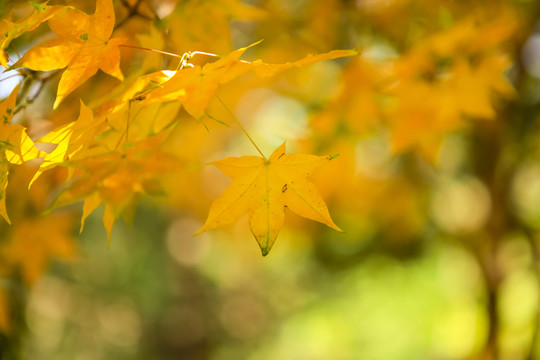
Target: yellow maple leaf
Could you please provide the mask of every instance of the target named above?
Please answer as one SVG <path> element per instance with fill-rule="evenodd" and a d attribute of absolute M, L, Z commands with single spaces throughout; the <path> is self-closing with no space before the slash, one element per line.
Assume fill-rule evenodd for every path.
<path fill-rule="evenodd" d="M 456 61 L 451 78 L 445 82 L 447 95 L 454 102 L 453 106 L 462 111 L 463 114 L 473 117 L 488 119 L 493 119 L 496 115 L 493 98 L 494 93 L 510 98 L 516 94 L 515 90 L 504 74 L 505 70 L 509 67 L 510 63 L 505 56 L 492 56 L 486 58 L 475 68 L 465 61 Z"/>
<path fill-rule="evenodd" d="M 160 84 L 168 80 L 173 75 L 168 75 L 162 71 L 152 73 L 138 77 L 127 88 L 110 100 L 101 105 L 96 111 L 96 122 L 102 123 L 104 122 L 118 133 L 124 135 L 126 131 L 128 121 L 129 123 L 129 141 L 136 141 L 141 140 L 150 135 L 157 134 L 172 124 L 175 118 L 177 113 L 181 106 L 180 102 L 174 102 L 166 103 L 157 102 L 153 104 L 142 103 L 139 99 L 144 99 L 146 95 L 160 86 Z"/>
<path fill-rule="evenodd" d="M 31 3 L 35 9 L 35 10 L 28 18 L 16 23 L 11 22 L 7 20 L 3 20 L 5 24 L 5 32 L 0 32 L 2 36 L 0 39 L 0 64 L 7 68 L 8 66 L 7 62 L 8 58 L 5 51 L 9 46 L 12 40 L 20 36 L 25 32 L 34 30 L 42 23 L 49 19 L 59 10 L 63 8 L 62 6 L 47 6 L 46 3 L 42 4 Z"/>
<path fill-rule="evenodd" d="M 136 35 L 136 38 L 142 47 L 146 48 L 161 49 L 166 47 L 165 40 L 163 33 L 159 31 L 154 27 L 150 27 L 148 33 Z M 148 70 L 155 71 L 163 67 L 163 58 L 161 54 L 157 53 L 150 53 L 148 54 L 144 54 L 139 70 L 139 74 L 145 74 L 149 72 Z"/>
<path fill-rule="evenodd" d="M 62 206 L 81 200 L 85 201 L 80 231 L 84 228 L 85 219 L 102 203 L 106 204 L 103 222 L 106 228 L 109 242 L 114 221 L 120 214 L 131 210 L 138 194 L 147 194 L 151 195 L 160 193 L 159 179 L 166 173 L 177 168 L 182 164 L 173 156 L 158 149 L 170 132 L 163 132 L 137 143 L 131 144 L 127 148 L 111 151 L 104 148 L 94 148 L 88 151 L 86 157 L 67 161 L 68 166 L 81 170 L 83 174 L 75 179 L 71 184 L 58 195 L 50 209 Z"/>
<path fill-rule="evenodd" d="M 42 138 L 38 140 L 39 142 L 57 144 L 57 146 L 53 151 L 46 155 L 42 164 L 30 182 L 30 187 L 42 173 L 55 167 L 59 164 L 69 159 L 73 159 L 76 155 L 83 152 L 89 147 L 96 132 L 96 128 L 100 125 L 100 122 L 94 120 L 93 112 L 80 100 L 81 107 L 80 114 L 77 120 L 52 131 Z"/>
<path fill-rule="evenodd" d="M 311 174 L 336 156 L 319 156 L 304 154 L 285 154 L 286 147 L 285 142 L 272 153 L 268 159 L 255 156 L 231 157 L 212 163 L 234 181 L 216 201 L 211 206 L 208 217 L 204 225 L 196 234 L 231 223 L 248 212 L 250 227 L 252 232 L 260 246 L 263 256 L 267 255 L 272 247 L 282 226 L 285 216 L 285 207 L 303 217 L 323 223 L 336 230 L 341 231 L 334 223 L 330 216 L 326 204 L 315 186 L 308 178 Z"/>
<path fill-rule="evenodd" d="M 72 222 L 70 216 L 58 215 L 49 215 L 51 216 L 40 218 L 34 218 L 19 222 L 14 227 L 9 241 L 3 249 L 2 254 L 5 259 L 12 265 L 19 268 L 24 279 L 30 285 L 34 283 L 37 279 L 46 269 L 51 258 L 72 258 L 76 251 L 71 234 Z"/>
<path fill-rule="evenodd" d="M 58 37 L 44 42 L 28 50 L 20 60 L 15 63 L 12 67 L 26 67 L 33 70 L 44 71 L 66 68 L 58 85 L 57 96 L 53 107 L 56 108 L 67 95 L 92 76 L 100 69 L 110 75 L 123 81 L 123 75 L 119 66 L 120 54 L 118 46 L 126 40 L 119 38 L 110 38 L 113 31 L 115 18 L 112 0 L 97 0 L 95 15 L 90 15 L 70 7 L 63 8 L 56 12 L 53 17 L 48 20 L 49 28 L 58 35 Z"/>
<path fill-rule="evenodd" d="M 0 104 L 0 213 L 8 223 L 11 223 L 6 211 L 5 198 L 5 193 L 8 182 L 9 164 L 21 164 L 26 161 L 40 156 L 40 152 L 34 146 L 33 142 L 26 133 L 26 128 L 18 124 L 10 124 L 13 117 L 19 85 L 12 92 L 9 97 Z"/>
<path fill-rule="evenodd" d="M 291 68 L 307 66 L 320 61 L 357 55 L 356 50 L 335 50 L 327 53 L 307 56 L 297 61 L 283 64 L 268 64 L 259 60 L 252 62 L 240 60 L 241 55 L 249 48 L 259 43 L 258 42 L 236 50 L 214 62 L 206 64 L 202 67 L 196 66 L 182 69 L 178 71 L 167 81 L 154 91 L 148 95 L 145 101 L 147 103 L 179 100 L 187 112 L 195 118 L 203 118 L 209 103 L 221 85 L 229 82 L 248 72 L 252 72 L 260 78 L 268 78 Z"/>
<path fill-rule="evenodd" d="M 218 53 L 227 53 L 232 49 L 231 20 L 239 21 L 248 20 L 258 20 L 264 18 L 267 14 L 263 9 L 247 4 L 243 1 L 239 0 L 214 0 L 210 2 L 203 0 L 195 0 L 193 1 L 177 1 L 177 6 L 174 12 L 165 20 L 169 25 L 168 31 L 169 35 L 168 37 L 172 43 L 173 47 L 181 52 L 185 52 L 195 49 L 202 51 Z"/>

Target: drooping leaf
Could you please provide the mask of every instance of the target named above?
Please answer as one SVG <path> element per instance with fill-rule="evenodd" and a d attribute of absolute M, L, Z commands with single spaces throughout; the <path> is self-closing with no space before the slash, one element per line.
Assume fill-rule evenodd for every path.
<path fill-rule="evenodd" d="M 233 179 L 232 183 L 216 201 L 211 206 L 208 217 L 204 225 L 196 234 L 200 234 L 205 231 L 231 223 L 246 213 L 248 213 L 251 230 L 260 246 L 263 256 L 267 255 L 272 247 L 282 226 L 285 216 L 285 209 L 288 208 L 303 217 L 323 223 L 336 230 L 341 231 L 332 221 L 325 203 L 314 184 L 308 178 L 312 173 L 336 156 L 317 156 L 305 154 L 285 154 L 285 142 L 273 152 L 269 159 L 254 156 L 232 157 L 212 163 L 224 173 Z"/>
<path fill-rule="evenodd" d="M 30 186 L 43 172 L 53 168 L 63 162 L 73 158 L 78 154 L 83 152 L 89 147 L 98 127 L 101 122 L 95 121 L 91 110 L 81 101 L 81 107 L 80 114 L 77 120 L 52 131 L 38 141 L 40 142 L 56 144 L 58 146 L 50 153 L 46 155 L 43 162 L 31 181 Z"/>
<path fill-rule="evenodd" d="M 96 209 L 101 203 L 105 204 L 106 212 L 103 219 L 109 239 L 114 221 L 118 216 L 135 205 L 134 202 L 139 194 L 149 194 L 147 184 L 160 179 L 165 172 L 171 171 L 181 165 L 175 157 L 160 150 L 159 147 L 168 135 L 166 131 L 142 141 L 131 145 L 127 148 L 110 151 L 106 149 L 95 149 L 93 156 L 67 161 L 66 165 L 81 170 L 82 174 L 74 179 L 72 183 L 59 194 L 52 207 L 54 208 L 70 204 L 77 201 L 84 200 L 83 215 L 81 223 L 81 232 L 84 227 L 85 218 Z"/>
<path fill-rule="evenodd" d="M 19 85 L 11 93 L 9 97 L 0 104 L 0 197 L 0 213 L 9 224 L 10 220 L 7 214 L 5 203 L 5 191 L 8 183 L 9 163 L 14 164 L 21 164 L 28 160 L 37 158 L 42 154 L 34 146 L 33 142 L 26 133 L 26 128 L 18 124 L 11 124 L 11 122 L 14 112 Z"/>
<path fill-rule="evenodd" d="M 96 73 L 99 69 L 123 81 L 123 75 L 119 67 L 120 53 L 118 47 L 125 40 L 118 38 L 110 38 L 114 27 L 115 18 L 112 0 L 97 0 L 95 15 L 90 15 L 70 7 L 63 8 L 56 12 L 48 21 L 49 26 L 59 37 L 44 42 L 31 48 L 13 67 L 26 67 L 33 70 L 48 71 L 67 67 L 62 76 L 58 87 L 56 100 L 53 107 L 56 108 L 66 96 Z"/>

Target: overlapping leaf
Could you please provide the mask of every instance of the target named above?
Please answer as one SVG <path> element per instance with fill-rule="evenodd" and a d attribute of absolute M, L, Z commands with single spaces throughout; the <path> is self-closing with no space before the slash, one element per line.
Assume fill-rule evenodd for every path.
<path fill-rule="evenodd" d="M 309 219 L 321 222 L 336 230 L 341 231 L 332 221 L 325 203 L 314 184 L 308 178 L 312 173 L 336 156 L 318 156 L 303 154 L 285 154 L 286 147 L 284 143 L 272 153 L 269 159 L 254 156 L 232 157 L 212 163 L 228 176 L 232 178 L 233 182 L 217 200 L 211 206 L 208 217 L 204 225 L 196 234 L 200 234 L 205 231 L 231 223 L 246 213 L 248 213 L 251 230 L 260 246 L 263 255 L 267 255 L 271 249 L 282 226 L 285 216 L 285 209 L 288 208 L 299 215 Z"/>
<path fill-rule="evenodd" d="M 57 144 L 56 148 L 50 153 L 46 155 L 43 162 L 31 181 L 30 185 L 45 171 L 49 170 L 61 163 L 73 158 L 78 154 L 83 153 L 91 144 L 94 136 L 99 128 L 100 122 L 94 121 L 94 117 L 91 110 L 81 101 L 81 107 L 80 114 L 77 120 L 50 132 L 44 137 L 39 140 L 39 142 Z"/>
<path fill-rule="evenodd" d="M 336 50 L 328 53 L 316 55 L 309 55 L 297 61 L 283 64 L 266 64 L 259 60 L 252 62 L 240 60 L 241 55 L 250 47 L 258 44 L 256 43 L 236 50 L 214 62 L 206 64 L 202 67 L 196 66 L 182 69 L 176 72 L 174 76 L 148 95 L 145 101 L 148 103 L 155 102 L 172 101 L 177 100 L 181 102 L 187 112 L 195 118 L 203 117 L 210 101 L 214 96 L 220 85 L 227 83 L 246 73 L 251 72 L 262 78 L 274 76 L 283 71 L 296 67 L 302 67 L 324 60 L 357 55 L 355 50 Z"/>
<path fill-rule="evenodd" d="M 18 124 L 11 124 L 11 122 L 14 112 L 19 85 L 12 92 L 9 97 L 0 104 L 0 197 L 0 213 L 9 224 L 10 220 L 7 214 L 5 202 L 5 191 L 8 183 L 9 163 L 14 164 L 21 164 L 25 161 L 39 157 L 41 154 L 34 146 L 33 142 L 26 133 L 26 128 Z"/>
<path fill-rule="evenodd" d="M 115 17 L 112 0 L 97 0 L 95 15 L 90 15 L 70 7 L 59 9 L 48 21 L 49 27 L 59 36 L 35 46 L 28 51 L 24 55 L 13 67 L 26 67 L 34 70 L 45 71 L 60 69 L 67 67 L 62 76 L 58 88 L 54 108 L 56 108 L 66 96 L 96 73 L 99 69 L 123 81 L 123 75 L 119 67 L 120 53 L 118 47 L 125 40 L 118 38 L 110 38 L 114 27 Z"/>
<path fill-rule="evenodd" d="M 82 175 L 74 179 L 72 183 L 66 189 L 60 193 L 53 206 L 58 207 L 81 200 L 85 201 L 81 223 L 81 231 L 82 231 L 86 217 L 96 209 L 101 203 L 105 203 L 105 213 L 103 220 L 109 238 L 115 219 L 124 212 L 131 209 L 138 194 L 145 194 L 154 195 L 160 192 L 159 178 L 166 172 L 173 170 L 181 165 L 174 156 L 159 150 L 159 147 L 168 135 L 167 131 L 134 144 L 130 144 L 128 148 L 111 151 L 104 148 L 94 148 L 85 158 L 68 161 L 66 165 L 82 171 Z"/>
<path fill-rule="evenodd" d="M 266 12 L 260 8 L 246 4 L 246 2 L 239 0 L 214 0 L 210 2 L 205 0 L 194 0 L 190 1 L 179 1 L 175 10 L 167 19 L 170 40 L 175 48 L 180 52 L 184 52 L 196 50 L 217 53 L 226 53 L 232 50 L 231 33 L 231 20 L 239 21 L 250 20 L 259 20 L 267 16 Z"/>
<path fill-rule="evenodd" d="M 2 254 L 9 262 L 13 266 L 20 269 L 22 276 L 28 284 L 32 285 L 45 270 L 51 258 L 70 258 L 74 256 L 75 252 L 75 248 L 71 234 L 71 230 L 72 222 L 70 217 L 63 215 L 51 215 L 47 217 L 28 219 L 15 225 L 9 242 L 2 252 Z"/>
<path fill-rule="evenodd" d="M 8 67 L 7 62 L 8 58 L 5 51 L 9 46 L 12 40 L 20 36 L 25 32 L 34 30 L 41 24 L 51 18 L 59 10 L 63 8 L 62 6 L 48 6 L 47 3 L 41 4 L 37 4 L 33 3 L 35 10 L 29 17 L 19 22 L 14 23 L 4 19 L 6 32 L 1 33 L 0 54 L 0 64 L 6 68 Z"/>

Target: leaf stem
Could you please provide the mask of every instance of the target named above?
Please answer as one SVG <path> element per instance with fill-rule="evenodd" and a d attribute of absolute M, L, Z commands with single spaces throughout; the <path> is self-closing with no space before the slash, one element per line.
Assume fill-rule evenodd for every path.
<path fill-rule="evenodd" d="M 123 47 L 136 49 L 154 52 L 169 56 L 175 57 L 178 58 L 183 58 L 183 56 L 176 54 L 158 50 L 154 49 L 136 46 L 132 45 L 120 44 L 119 47 Z"/>
<path fill-rule="evenodd" d="M 232 112 L 226 105 L 219 96 L 216 95 L 216 97 L 232 118 L 239 126 L 244 133 L 260 154 L 265 160 L 268 160 L 264 154 L 262 152 L 255 142 L 244 127 Z"/>
<path fill-rule="evenodd" d="M 130 123 L 131 103 L 131 101 L 129 101 L 128 104 L 128 108 L 127 117 L 126 126 L 124 134 L 121 134 L 116 145 L 115 146 L 115 151 L 117 150 L 124 137 L 124 143 L 125 145 L 128 141 L 128 135 Z"/>
<path fill-rule="evenodd" d="M 193 55 L 204 55 L 212 57 L 217 57 L 222 58 L 223 56 L 211 53 L 199 51 L 189 52 L 191 58 Z"/>

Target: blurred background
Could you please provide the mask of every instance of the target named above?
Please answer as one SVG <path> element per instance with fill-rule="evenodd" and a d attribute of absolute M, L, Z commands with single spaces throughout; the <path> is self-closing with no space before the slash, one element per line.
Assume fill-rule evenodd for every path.
<path fill-rule="evenodd" d="M 312 177 L 343 234 L 289 212 L 271 254 L 263 258 L 245 217 L 231 225 L 192 236 L 204 224 L 210 205 L 231 181 L 209 162 L 227 157 L 258 154 L 218 100 L 211 101 L 206 118 L 194 119 L 178 105 L 166 112 L 178 124 L 161 148 L 181 163 L 172 171 L 154 174 L 161 191 L 134 195 L 113 228 L 110 245 L 102 221 L 103 205 L 91 214 L 80 236 L 81 201 L 41 215 L 65 188 L 66 169 L 59 167 L 44 173 L 29 191 L 27 187 L 40 162 L 11 167 L 6 203 L 13 225 L 0 224 L 0 359 L 96 360 L 107 359 L 429 360 L 540 360 L 540 25 L 540 2 L 532 0 L 323 0 L 115 0 L 116 27 L 112 37 L 126 38 L 128 44 L 181 54 L 193 50 L 223 55 L 264 38 L 264 42 L 246 51 L 244 58 L 278 64 L 337 49 L 356 49 L 360 55 L 296 68 L 265 81 L 249 75 L 220 86 L 219 95 L 267 155 L 286 140 L 288 153 L 341 154 Z M 28 89 L 13 122 L 24 124 L 33 140 L 78 118 L 80 98 L 93 110 L 141 76 L 158 70 L 175 70 L 179 61 L 159 54 L 126 48 L 121 51 L 125 83 L 99 72 L 52 110 L 59 75 L 14 69 L 0 74 L 0 98 L 5 98 L 20 81 Z M 13 40 L 7 51 L 11 65 L 30 47 L 55 36 L 45 23 Z M 0 1 L 0 35 L 9 33 L 9 22 L 21 22 L 35 10 L 26 1 Z M 95 2 L 75 0 L 68 4 L 93 15 Z M 216 60 L 201 56 L 191 60 L 199 65 Z M 149 112 L 149 122 L 166 115 Z M 66 2 L 50 0 L 48 5 L 62 5 Z"/>

